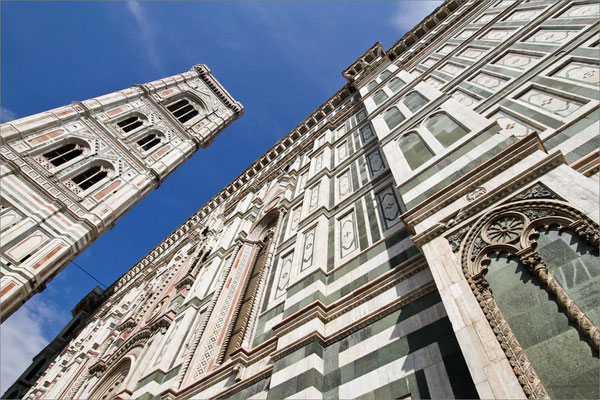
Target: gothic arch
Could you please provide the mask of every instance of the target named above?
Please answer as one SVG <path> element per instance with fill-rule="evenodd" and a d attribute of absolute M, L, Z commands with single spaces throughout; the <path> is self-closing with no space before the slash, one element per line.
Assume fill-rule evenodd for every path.
<path fill-rule="evenodd" d="M 548 398 L 549 395 L 499 307 L 486 277 L 488 270 L 487 266 L 495 256 L 515 257 L 541 288 L 545 290 L 597 354 L 600 342 L 600 331 L 585 314 L 548 270 L 547 266 L 536 251 L 536 239 L 542 231 L 557 226 L 560 231 L 569 229 L 593 247 L 598 248 L 598 225 L 581 212 L 563 201 L 552 199 L 528 199 L 527 195 L 515 196 L 512 202 L 495 208 L 482 216 L 470 227 L 463 228 L 454 236 L 449 238 L 454 251 L 460 251 L 462 271 L 508 359 L 526 395 L 531 398 Z M 539 184 L 533 187 L 530 191 L 545 191 L 549 198 L 554 196 Z"/>
<path fill-rule="evenodd" d="M 224 362 L 236 351 L 242 346 L 253 326 L 252 322 L 260 301 L 260 294 L 266 274 L 272 259 L 272 255 L 276 239 L 276 234 L 280 224 L 282 213 L 279 207 L 272 207 L 263 218 L 252 227 L 246 241 L 259 247 L 250 267 L 248 275 L 244 282 L 239 302 L 236 306 L 235 316 L 229 329 L 228 339 L 222 347 L 219 357 L 219 362 Z"/>
<path fill-rule="evenodd" d="M 102 380 L 97 384 L 95 389 L 90 393 L 89 398 L 101 400 L 113 398 L 111 397 L 123 383 L 131 371 L 133 362 L 133 357 L 124 357 Z"/>

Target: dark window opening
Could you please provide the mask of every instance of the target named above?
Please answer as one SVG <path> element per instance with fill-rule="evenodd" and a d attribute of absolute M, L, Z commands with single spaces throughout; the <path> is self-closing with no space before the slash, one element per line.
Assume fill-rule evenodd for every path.
<path fill-rule="evenodd" d="M 54 166 L 59 166 L 79 156 L 83 153 L 83 148 L 79 145 L 74 143 L 70 143 L 62 146 L 57 149 L 50 151 L 42 155 Z"/>
<path fill-rule="evenodd" d="M 31 254 L 28 254 L 22 258 L 19 262 L 22 263 L 29 259 L 31 256 Z"/>
<path fill-rule="evenodd" d="M 145 151 L 147 151 L 152 148 L 159 144 L 161 140 L 160 139 L 156 134 L 150 134 L 145 136 L 141 139 L 137 141 L 137 144 Z"/>
<path fill-rule="evenodd" d="M 134 116 L 117 123 L 118 126 L 126 133 L 131 131 L 143 125 L 143 123 L 138 116 Z"/>
<path fill-rule="evenodd" d="M 91 187 L 102 180 L 107 177 L 108 173 L 104 167 L 98 166 L 93 166 L 82 173 L 72 178 L 72 181 L 76 184 L 82 189 L 85 190 Z"/>
<path fill-rule="evenodd" d="M 184 123 L 188 121 L 199 114 L 197 110 L 192 106 L 188 100 L 182 99 L 166 107 L 173 115 L 176 118 L 182 123 Z"/>

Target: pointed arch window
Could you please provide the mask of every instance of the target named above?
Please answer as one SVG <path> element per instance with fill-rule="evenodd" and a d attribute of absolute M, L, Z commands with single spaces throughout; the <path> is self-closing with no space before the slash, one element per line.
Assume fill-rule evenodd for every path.
<path fill-rule="evenodd" d="M 379 90 L 374 94 L 373 99 L 376 105 L 378 106 L 380 105 L 388 99 L 388 95 L 382 90 Z"/>
<path fill-rule="evenodd" d="M 396 92 L 406 85 L 406 83 L 401 79 L 397 77 L 396 77 L 389 82 L 388 87 L 394 92 Z"/>
<path fill-rule="evenodd" d="M 189 100 L 184 98 L 177 101 L 167 106 L 167 108 L 175 118 L 177 118 L 183 125 L 187 122 L 198 115 L 199 113 L 190 102 Z"/>
<path fill-rule="evenodd" d="M 128 133 L 142 126 L 143 125 L 143 121 L 142 120 L 139 116 L 135 115 L 118 122 L 117 125 L 126 133 Z"/>
<path fill-rule="evenodd" d="M 461 126 L 453 119 L 444 113 L 438 113 L 428 119 L 425 126 L 432 134 L 444 147 L 448 147 L 467 134 L 469 132 Z"/>
<path fill-rule="evenodd" d="M 428 148 L 419 135 L 415 132 L 408 134 L 401 138 L 399 146 L 402 153 L 411 169 L 414 170 L 434 156 L 433 152 Z"/>
<path fill-rule="evenodd" d="M 102 400 L 111 398 L 113 394 L 115 394 L 117 390 L 128 376 L 131 366 L 131 361 L 129 358 L 125 358 L 122 362 L 109 373 L 100 383 L 94 391 L 89 397 L 95 399 L 102 399 Z"/>
<path fill-rule="evenodd" d="M 68 162 L 82 155 L 84 151 L 84 147 L 80 144 L 76 143 L 67 143 L 55 149 L 43 154 L 43 157 L 47 159 L 54 167 L 59 166 Z"/>
<path fill-rule="evenodd" d="M 154 133 L 151 133 L 144 136 L 136 142 L 137 144 L 143 151 L 147 151 L 153 148 L 158 145 L 161 141 L 161 139 L 158 135 Z"/>
<path fill-rule="evenodd" d="M 245 288 L 241 303 L 231 333 L 224 355 L 224 360 L 228 359 L 232 353 L 239 349 L 242 344 L 248 325 L 249 320 L 257 295 L 258 288 L 263 271 L 267 265 L 269 248 L 273 240 L 273 235 L 269 235 L 260 249 L 257 255 Z M 273 227 L 276 221 L 273 221 L 269 227 Z"/>
<path fill-rule="evenodd" d="M 369 83 L 367 86 L 367 90 L 370 91 L 374 89 L 378 84 L 376 80 L 374 80 L 370 82 Z"/>
<path fill-rule="evenodd" d="M 86 190 L 100 182 L 105 179 L 108 175 L 108 168 L 99 165 L 95 165 L 90 167 L 83 172 L 70 179 L 83 190 Z"/>
<path fill-rule="evenodd" d="M 403 104 L 413 113 L 417 111 L 427 104 L 428 100 L 424 96 L 417 92 L 412 92 L 406 96 L 403 101 Z"/>
<path fill-rule="evenodd" d="M 393 129 L 403 121 L 405 120 L 405 118 L 403 114 L 399 111 L 397 107 L 392 107 L 392 108 L 386 111 L 384 115 L 384 119 L 387 125 L 390 130 Z"/>

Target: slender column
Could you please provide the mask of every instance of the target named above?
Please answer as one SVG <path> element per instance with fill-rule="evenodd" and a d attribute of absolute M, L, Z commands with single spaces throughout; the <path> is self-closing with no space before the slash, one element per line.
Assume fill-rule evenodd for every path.
<path fill-rule="evenodd" d="M 571 321 L 575 323 L 580 333 L 589 340 L 592 347 L 595 351 L 599 351 L 600 345 L 600 334 L 599 330 L 571 298 L 566 291 L 560 284 L 548 271 L 548 269 L 538 253 L 532 250 L 527 250 L 519 255 L 521 261 L 538 280 L 548 292 L 552 294 L 556 302 L 563 310 Z"/>

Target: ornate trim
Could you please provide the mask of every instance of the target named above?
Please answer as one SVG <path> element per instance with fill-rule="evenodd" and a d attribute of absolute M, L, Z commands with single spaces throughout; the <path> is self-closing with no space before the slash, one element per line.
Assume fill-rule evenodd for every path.
<path fill-rule="evenodd" d="M 490 261 L 490 254 L 505 254 L 517 256 L 521 262 L 550 294 L 583 336 L 586 337 L 591 347 L 597 352 L 600 344 L 600 332 L 550 273 L 535 250 L 536 238 L 539 234 L 539 228 L 547 229 L 558 224 L 559 230 L 570 229 L 595 248 L 599 245 L 598 225 L 581 212 L 564 202 L 550 199 L 554 195 L 539 183 L 523 193 L 513 198 L 514 201 L 491 210 L 480 218 L 469 228 L 463 228 L 452 236 L 447 238 L 455 252 L 460 249 L 462 270 L 473 292 L 508 359 L 526 395 L 531 398 L 547 398 L 548 394 L 499 308 L 488 286 L 485 276 L 487 269 L 484 264 Z"/>

